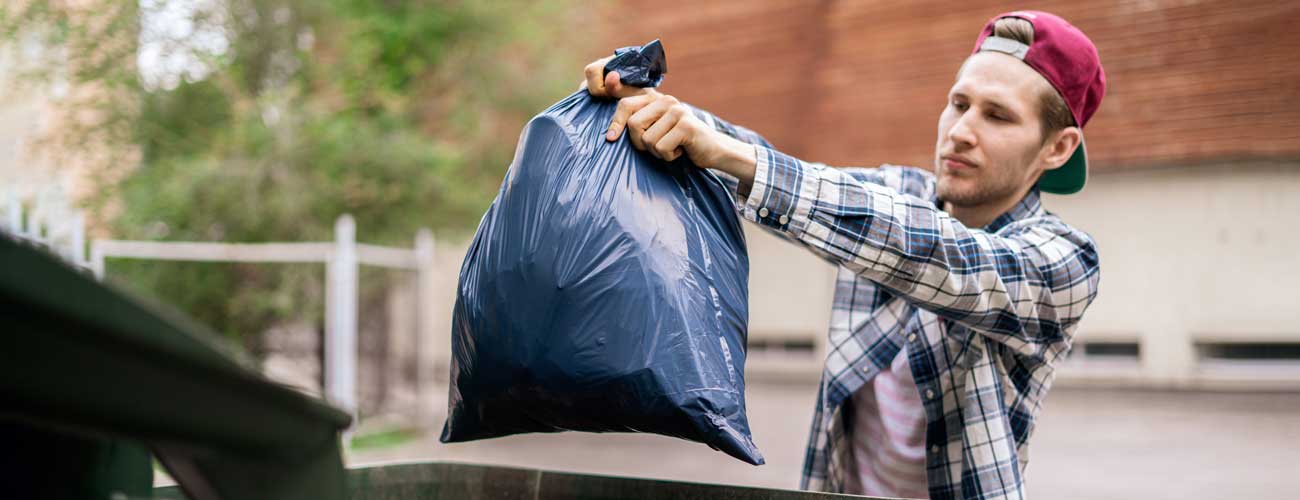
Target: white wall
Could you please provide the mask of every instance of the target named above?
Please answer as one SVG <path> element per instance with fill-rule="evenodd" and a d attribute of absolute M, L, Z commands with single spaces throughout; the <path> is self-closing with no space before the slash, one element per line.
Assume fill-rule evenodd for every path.
<path fill-rule="evenodd" d="M 1100 247 L 1102 276 L 1099 295 L 1081 325 L 1080 338 L 1135 338 L 1141 340 L 1143 373 L 1156 380 L 1182 380 L 1199 374 L 1192 346 L 1194 341 L 1270 342 L 1300 342 L 1300 220 L 1300 163 L 1245 163 L 1208 165 L 1095 176 L 1083 192 L 1074 196 L 1048 196 L 1045 205 L 1094 237 Z"/>

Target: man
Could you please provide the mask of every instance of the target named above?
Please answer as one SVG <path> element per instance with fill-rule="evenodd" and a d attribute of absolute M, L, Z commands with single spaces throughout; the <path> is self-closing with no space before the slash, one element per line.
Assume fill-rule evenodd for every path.
<path fill-rule="evenodd" d="M 617 140 L 625 126 L 633 146 L 669 161 L 685 153 L 696 166 L 714 169 L 733 184 L 741 216 L 839 266 L 826 362 L 804 465 L 802 488 L 884 496 L 948 498 L 1022 498 L 1029 438 L 1056 364 L 1066 355 L 1080 317 L 1096 295 L 1099 278 L 1097 250 L 1090 237 L 1041 208 L 1039 191 L 1070 194 L 1083 188 L 1087 170 L 1082 131 L 1104 96 L 1105 78 L 1095 47 L 1083 33 L 1054 14 L 1021 10 L 997 16 L 980 33 L 973 54 L 962 64 L 938 122 L 933 174 L 912 167 L 836 168 L 805 162 L 776 151 L 761 137 L 656 91 L 622 86 L 616 73 L 602 75 L 604 59 L 587 66 L 587 86 L 593 95 L 622 98 L 606 139 Z"/>

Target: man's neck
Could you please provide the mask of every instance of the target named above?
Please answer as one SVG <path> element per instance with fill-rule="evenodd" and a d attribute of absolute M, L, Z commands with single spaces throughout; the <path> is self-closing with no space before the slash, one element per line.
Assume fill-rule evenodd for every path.
<path fill-rule="evenodd" d="M 942 208 L 968 228 L 983 228 L 992 222 L 1000 215 L 1007 212 L 1023 199 L 1030 188 L 1026 188 L 1016 194 L 977 205 L 961 206 L 945 201 Z"/>

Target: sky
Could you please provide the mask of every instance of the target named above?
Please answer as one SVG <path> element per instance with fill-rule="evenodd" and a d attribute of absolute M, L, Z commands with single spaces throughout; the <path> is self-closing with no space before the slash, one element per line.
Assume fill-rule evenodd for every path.
<path fill-rule="evenodd" d="M 137 60 L 142 79 L 147 88 L 172 89 L 183 80 L 199 80 L 209 72 L 207 60 L 223 55 L 230 46 L 222 22 L 225 11 L 219 0 L 140 0 L 141 21 L 140 44 Z"/>

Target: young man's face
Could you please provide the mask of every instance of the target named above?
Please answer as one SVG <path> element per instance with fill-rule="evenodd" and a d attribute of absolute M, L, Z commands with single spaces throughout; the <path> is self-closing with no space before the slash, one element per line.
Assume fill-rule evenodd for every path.
<path fill-rule="evenodd" d="M 1045 147 L 1041 129 L 1040 94 L 1051 87 L 1044 78 L 1023 62 L 1008 55 L 997 53 L 977 53 L 966 61 L 948 95 L 948 102 L 939 119 L 935 158 L 938 197 L 957 206 L 975 206 L 1021 195 L 1047 166 L 1040 160 Z"/>

